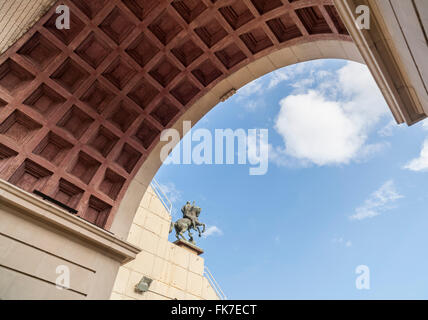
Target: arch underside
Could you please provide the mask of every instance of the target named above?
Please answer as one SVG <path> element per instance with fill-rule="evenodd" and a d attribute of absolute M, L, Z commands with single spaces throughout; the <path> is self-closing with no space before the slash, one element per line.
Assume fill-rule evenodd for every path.
<path fill-rule="evenodd" d="M 0 57 L 0 178 L 5 180 L 29 192 L 39 191 L 77 210 L 80 217 L 125 237 L 146 188 L 161 164 L 159 157 L 160 148 L 159 137 L 162 130 L 173 127 L 180 129 L 181 120 L 191 120 L 194 124 L 227 94 L 266 73 L 297 62 L 321 58 L 339 58 L 362 61 L 332 2 L 328 0 L 185 0 L 181 1 L 133 0 L 69 0 L 57 2 L 69 5 L 71 13 L 71 30 L 59 30 L 55 28 L 55 5 L 27 32 Z"/>

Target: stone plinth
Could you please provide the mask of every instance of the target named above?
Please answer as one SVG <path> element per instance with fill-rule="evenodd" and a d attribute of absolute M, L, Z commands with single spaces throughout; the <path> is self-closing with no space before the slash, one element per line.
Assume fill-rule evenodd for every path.
<path fill-rule="evenodd" d="M 174 244 L 185 249 L 193 254 L 200 255 L 204 253 L 204 251 L 200 248 L 194 244 L 190 243 L 191 242 L 185 241 L 180 239 L 180 240 L 175 241 Z"/>

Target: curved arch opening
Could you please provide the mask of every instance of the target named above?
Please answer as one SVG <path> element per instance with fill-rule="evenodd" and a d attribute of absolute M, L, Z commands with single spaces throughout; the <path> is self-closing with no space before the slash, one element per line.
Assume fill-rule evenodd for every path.
<path fill-rule="evenodd" d="M 294 163 L 271 163 L 267 175 L 249 177 L 248 166 L 203 166 L 194 165 L 186 166 L 164 165 L 156 175 L 159 182 L 173 182 L 182 195 L 176 206 L 175 220 L 181 217 L 179 209 L 188 199 L 204 209 L 199 219 L 210 227 L 210 237 L 196 241 L 206 252 L 206 262 L 229 297 L 262 298 L 330 298 L 351 297 L 358 292 L 355 287 L 355 268 L 362 264 L 386 273 L 383 281 L 391 281 L 394 273 L 405 266 L 400 262 L 403 254 L 412 261 L 421 261 L 415 251 L 407 252 L 406 246 L 399 245 L 398 254 L 390 249 L 389 241 L 393 241 L 398 228 L 407 221 L 405 208 L 414 207 L 407 198 L 415 177 L 413 173 L 402 169 L 419 150 L 407 145 L 417 135 L 421 141 L 425 135 L 419 126 L 406 131 L 395 129 L 386 104 L 366 68 L 361 65 L 339 61 L 327 61 L 324 67 L 316 68 L 317 60 L 304 70 L 305 77 L 282 82 L 283 90 L 267 90 L 271 81 L 280 80 L 271 73 L 251 83 L 223 105 L 210 111 L 193 129 L 207 129 L 213 133 L 216 128 L 248 129 L 268 126 L 271 132 L 269 141 L 274 148 L 297 143 L 301 149 L 288 150 L 282 160 L 295 160 Z M 363 95 L 351 99 L 365 121 L 374 120 L 369 129 L 346 136 L 347 128 L 340 124 L 351 125 L 347 119 L 357 120 L 352 113 L 340 118 L 333 103 L 340 101 L 338 108 L 353 108 L 346 101 L 331 95 L 326 86 L 347 90 L 350 84 Z M 315 139 L 320 146 L 328 147 L 327 141 L 334 144 L 335 149 L 317 151 L 310 141 L 293 141 L 305 133 L 293 128 L 294 132 L 282 132 L 283 126 L 290 126 L 291 119 L 312 137 L 323 133 L 335 123 L 334 134 Z M 415 226 L 425 219 L 419 216 L 406 233 L 406 243 L 422 248 L 418 243 L 423 234 L 422 228 Z M 309 77 L 311 70 L 315 73 L 330 71 L 325 76 L 337 85 L 327 84 L 316 78 L 316 86 L 304 82 L 301 88 L 290 89 L 292 84 Z M 248 284 L 248 280 L 261 275 L 263 279 L 256 294 Z M 377 289 L 379 297 L 400 297 L 399 289 L 387 292 Z M 259 113 L 247 105 L 258 98 L 266 101 L 266 106 L 259 106 Z M 397 264 L 391 267 L 375 256 L 385 250 L 384 258 Z M 362 146 L 353 139 L 367 133 L 369 137 Z M 358 147 L 358 155 L 344 145 L 343 140 Z M 368 114 L 367 105 L 378 103 L 376 112 Z M 419 281 L 408 277 L 398 287 Z M 323 100 L 309 93 L 311 89 L 323 94 Z M 313 109 L 320 109 L 314 120 L 308 119 Z M 363 94 L 377 95 L 373 100 L 365 99 Z M 265 88 L 260 97 L 255 93 L 257 88 Z M 327 112 L 331 112 L 326 122 L 320 117 Z M 331 291 L 323 289 L 330 284 L 337 289 Z M 312 154 L 308 155 L 305 149 L 309 144 Z M 389 230 L 378 231 L 386 224 Z M 338 85 L 337 77 L 344 82 Z M 423 186 L 423 176 L 418 179 Z M 346 288 L 338 284 L 346 282 Z M 332 261 L 337 261 L 337 265 L 332 266 Z M 286 73 L 289 68 L 279 70 Z M 363 88 L 368 79 L 370 84 Z M 172 234 L 169 240 L 176 240 Z M 423 206 L 417 212 L 423 212 Z"/>
<path fill-rule="evenodd" d="M 348 41 L 334 40 L 320 40 L 320 41 L 297 44 L 297 45 L 281 49 L 257 60 L 242 68 L 220 82 L 215 86 L 211 90 L 188 109 L 171 127 L 179 132 L 181 138 L 183 135 L 183 121 L 190 121 L 193 126 L 206 114 L 219 103 L 224 96 L 231 92 L 237 91 L 247 84 L 270 72 L 301 62 L 320 59 L 344 59 L 357 62 L 362 63 L 362 59 L 353 43 Z M 129 230 L 133 217 L 146 190 L 156 173 L 162 164 L 160 153 L 167 142 L 163 142 L 159 141 L 140 168 L 130 184 L 115 216 L 111 230 L 115 233 L 125 237 Z"/>

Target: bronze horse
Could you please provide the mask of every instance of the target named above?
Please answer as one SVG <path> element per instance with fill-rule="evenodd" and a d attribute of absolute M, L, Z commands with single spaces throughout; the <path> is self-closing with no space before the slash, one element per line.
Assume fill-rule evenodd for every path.
<path fill-rule="evenodd" d="M 174 228 L 176 232 L 176 238 L 180 241 L 180 237 L 184 240 L 195 244 L 191 231 L 192 229 L 198 232 L 199 237 L 201 237 L 201 234 L 205 232 L 205 227 L 206 227 L 204 223 L 199 222 L 198 218 L 202 208 L 197 207 L 193 207 L 191 212 L 194 217 L 195 226 L 194 227 L 191 219 L 186 217 L 180 219 L 175 222 L 171 222 L 170 229 L 169 233 L 171 233 Z M 186 230 L 188 232 L 189 240 L 186 239 L 183 234 Z M 199 228 L 199 225 L 203 227 L 202 232 Z"/>

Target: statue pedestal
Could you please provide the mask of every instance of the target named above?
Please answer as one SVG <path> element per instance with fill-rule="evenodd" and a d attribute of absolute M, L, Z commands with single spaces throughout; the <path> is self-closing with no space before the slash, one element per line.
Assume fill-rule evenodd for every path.
<path fill-rule="evenodd" d="M 185 249 L 193 254 L 200 255 L 205 252 L 203 250 L 194 244 L 191 243 L 180 239 L 180 240 L 175 241 L 174 244 Z"/>

